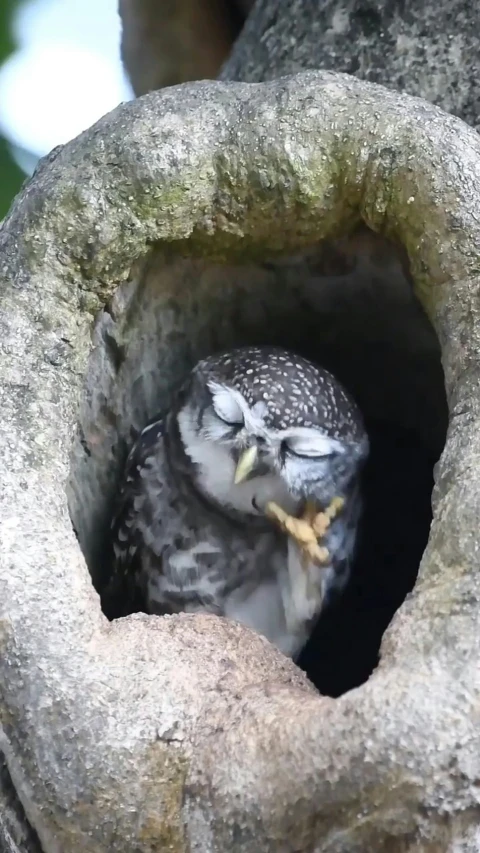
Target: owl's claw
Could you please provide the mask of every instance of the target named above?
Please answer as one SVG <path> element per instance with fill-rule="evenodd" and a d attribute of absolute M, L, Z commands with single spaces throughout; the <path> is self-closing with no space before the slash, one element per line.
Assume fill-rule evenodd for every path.
<path fill-rule="evenodd" d="M 344 506 L 344 499 L 340 497 L 335 497 L 324 511 L 318 512 L 313 501 L 307 501 L 303 513 L 299 518 L 289 515 L 277 504 L 271 501 L 266 506 L 266 514 L 279 525 L 281 529 L 296 542 L 306 562 L 313 562 L 320 566 L 328 564 L 330 555 L 326 547 L 319 545 L 318 541 L 324 537 L 331 523 Z"/>

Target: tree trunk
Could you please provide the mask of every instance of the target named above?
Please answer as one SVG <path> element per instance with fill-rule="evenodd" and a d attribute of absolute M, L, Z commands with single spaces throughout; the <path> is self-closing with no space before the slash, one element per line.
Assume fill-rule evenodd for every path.
<path fill-rule="evenodd" d="M 302 71 L 322 69 L 352 74 L 361 79 L 429 100 L 475 127 L 479 125 L 480 82 L 477 69 L 480 52 L 480 7 L 465 0 L 427 0 L 423 2 L 388 0 L 295 0 L 288 4 L 288 15 L 282 0 L 258 0 L 222 71 L 221 79 L 256 82 Z"/>
<path fill-rule="evenodd" d="M 427 0 L 423 2 L 387 0 L 290 0 L 257 0 L 220 74 L 220 79 L 258 82 L 301 71 L 322 69 L 350 74 L 430 101 L 475 127 L 479 125 L 480 81 L 477 69 L 480 52 L 480 6 L 467 0 Z M 190 51 L 190 77 L 185 76 L 182 63 L 173 59 L 166 71 L 163 40 L 172 44 L 172 31 L 188 46 L 191 42 L 191 31 L 172 16 L 169 4 L 158 0 L 121 0 L 120 7 L 123 14 L 124 40 L 130 47 L 124 50 L 124 61 L 137 95 L 188 79 L 215 76 L 219 55 L 215 47 L 218 23 L 211 22 L 209 34 L 202 38 L 202 49 L 210 51 L 209 66 L 196 57 L 195 48 Z M 177 10 L 196 4 L 191 0 L 182 0 Z M 131 22 L 134 15 L 143 23 L 141 27 Z"/>
<path fill-rule="evenodd" d="M 87 132 L 46 158 L 18 198 L 0 232 L 2 295 L 0 550 L 0 748 L 6 761 L 0 775 L 0 843 L 14 853 L 153 853 L 157 851 L 308 853 L 478 850 L 479 660 L 478 518 L 480 510 L 478 372 L 478 274 L 480 141 L 471 128 L 426 102 L 335 73 L 310 72 L 255 86 L 231 82 L 187 83 L 121 106 Z M 434 516 L 417 583 L 385 633 L 379 666 L 366 682 L 335 700 L 320 694 L 297 667 L 247 628 L 209 616 L 104 618 L 96 590 L 104 580 L 107 523 L 124 453 L 132 432 L 156 409 L 168 404 L 174 385 L 197 357 L 221 345 L 268 338 L 322 355 L 344 373 L 366 412 L 416 431 L 436 454 L 444 438 L 444 402 L 438 344 L 426 315 L 438 334 L 450 415 L 447 442 L 435 475 Z M 253 35 L 246 32 L 232 58 L 231 70 Z M 267 4 L 257 4 L 253 16 L 263 14 Z"/>

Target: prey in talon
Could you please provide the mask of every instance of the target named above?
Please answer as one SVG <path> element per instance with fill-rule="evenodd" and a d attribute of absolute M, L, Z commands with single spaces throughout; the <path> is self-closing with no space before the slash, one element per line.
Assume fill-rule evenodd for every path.
<path fill-rule="evenodd" d="M 368 441 L 360 412 L 349 394 L 332 374 L 307 359 L 281 348 L 262 346 L 235 349 L 202 359 L 192 370 L 166 413 L 161 413 L 144 428 L 129 455 L 112 525 L 115 560 L 111 588 L 123 589 L 126 595 L 142 594 L 148 613 L 208 612 L 243 623 L 269 639 L 285 653 L 296 658 L 333 593 L 343 589 L 349 577 L 361 507 L 360 473 L 368 452 Z"/>

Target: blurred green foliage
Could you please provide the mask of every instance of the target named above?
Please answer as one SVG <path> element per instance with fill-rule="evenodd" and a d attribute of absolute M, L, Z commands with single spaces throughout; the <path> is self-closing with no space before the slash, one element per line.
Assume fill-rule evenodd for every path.
<path fill-rule="evenodd" d="M 0 135 L 0 220 L 5 216 L 13 199 L 25 178 L 24 174 L 14 161 L 4 138 Z M 0 66 L 15 48 L 12 37 L 11 28 L 12 13 L 18 0 L 0 0 Z"/>

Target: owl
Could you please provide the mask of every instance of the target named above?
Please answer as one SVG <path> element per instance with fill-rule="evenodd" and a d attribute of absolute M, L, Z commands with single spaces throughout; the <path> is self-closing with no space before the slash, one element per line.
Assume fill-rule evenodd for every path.
<path fill-rule="evenodd" d="M 332 374 L 301 356 L 280 348 L 260 346 L 240 348 L 205 358 L 195 366 L 176 395 L 169 411 L 153 419 L 141 432 L 128 457 L 112 522 L 113 566 L 112 583 L 121 585 L 128 595 L 140 596 L 148 613 L 159 614 L 210 612 L 245 624 L 268 639 L 285 654 L 296 659 L 323 610 L 348 581 L 361 511 L 361 470 L 368 453 L 368 439 L 358 407 Z M 279 527 L 266 510 L 273 503 L 291 517 L 298 517 L 308 501 L 322 511 L 336 498 L 341 498 L 342 508 L 324 535 L 327 562 L 307 561 L 298 541 Z"/>

